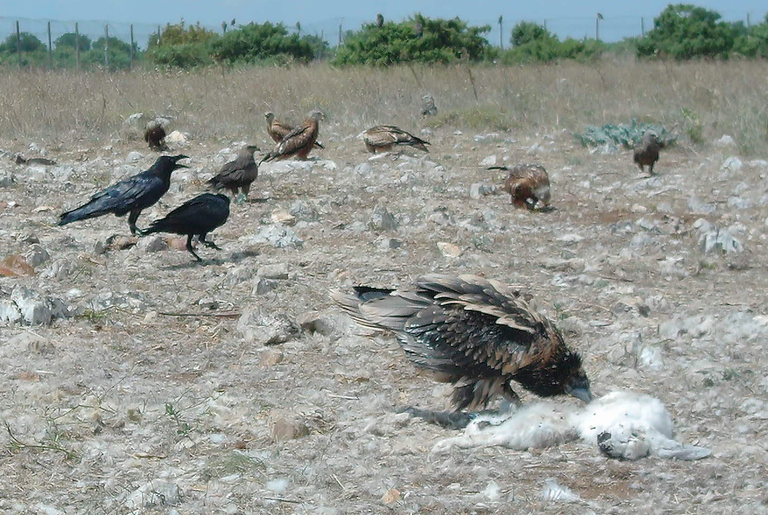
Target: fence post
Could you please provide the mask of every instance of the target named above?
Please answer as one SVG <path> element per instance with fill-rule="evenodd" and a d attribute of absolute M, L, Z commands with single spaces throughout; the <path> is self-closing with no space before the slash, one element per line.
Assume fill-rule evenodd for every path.
<path fill-rule="evenodd" d="M 108 24 L 106 24 L 105 27 L 105 67 L 108 71 L 109 67 L 109 37 Z"/>
<path fill-rule="evenodd" d="M 50 68 L 53 69 L 52 42 L 51 35 L 51 23 L 52 22 L 48 21 L 47 26 L 48 43 L 49 63 Z"/>
<path fill-rule="evenodd" d="M 343 17 L 339 24 L 338 35 L 338 47 L 340 48 L 342 44 L 342 29 Z"/>
<path fill-rule="evenodd" d="M 157 45 L 160 46 L 161 44 L 161 29 L 159 25 L 158 24 L 157 31 Z"/>
<path fill-rule="evenodd" d="M 644 21 L 644 17 L 641 17 L 641 33 L 642 37 L 645 37 Z"/>
<path fill-rule="evenodd" d="M 543 26 L 546 31 L 547 29 L 547 21 L 545 18 L 543 21 Z"/>
<path fill-rule="evenodd" d="M 747 29 L 749 29 L 751 24 L 750 23 L 750 13 L 747 13 L 746 18 L 746 25 Z"/>
<path fill-rule="evenodd" d="M 75 24 L 75 32 L 76 54 L 76 70 L 78 70 L 79 72 L 80 66 L 80 56 L 79 33 L 79 26 L 77 22 Z"/>
<path fill-rule="evenodd" d="M 595 37 L 596 41 L 600 41 L 599 34 L 599 23 L 602 18 L 603 20 L 603 16 L 602 14 L 598 12 L 596 16 Z"/>
<path fill-rule="evenodd" d="M 325 31 L 321 30 L 319 46 L 318 51 L 318 55 L 317 60 L 322 60 L 324 45 L 324 32 Z"/>
<path fill-rule="evenodd" d="M 499 39 L 500 43 L 500 49 L 503 50 L 503 34 L 504 36 L 503 29 L 503 15 L 499 15 L 498 21 L 500 33 Z"/>
<path fill-rule="evenodd" d="M 20 32 L 19 26 L 19 22 L 17 19 L 16 24 L 16 33 L 17 45 L 18 65 L 20 69 L 22 66 L 21 43 Z"/>
<path fill-rule="evenodd" d="M 133 24 L 130 24 L 130 70 L 134 69 L 133 68 L 134 56 L 134 33 Z"/>

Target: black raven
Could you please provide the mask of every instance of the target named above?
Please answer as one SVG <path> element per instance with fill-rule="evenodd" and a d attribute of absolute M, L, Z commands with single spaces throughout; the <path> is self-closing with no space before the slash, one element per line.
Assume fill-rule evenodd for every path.
<path fill-rule="evenodd" d="M 184 234 L 188 236 L 186 248 L 198 261 L 203 261 L 194 251 L 191 244 L 193 235 L 199 235 L 199 241 L 207 247 L 221 250 L 217 245 L 205 239 L 207 233 L 224 224 L 229 216 L 230 208 L 230 198 L 223 194 L 204 193 L 190 200 L 168 213 L 164 218 L 153 221 L 147 229 L 141 233 L 145 235 L 157 232 L 166 232 L 180 234 Z"/>
<path fill-rule="evenodd" d="M 120 216 L 130 213 L 128 221 L 132 235 L 137 233 L 136 222 L 142 210 L 154 205 L 169 189 L 171 173 L 177 168 L 188 168 L 177 161 L 187 158 L 184 154 L 176 156 L 162 156 L 147 170 L 117 183 L 94 195 L 89 202 L 73 210 L 61 214 L 58 225 L 62 226 L 75 221 L 97 217 L 110 213 Z"/>

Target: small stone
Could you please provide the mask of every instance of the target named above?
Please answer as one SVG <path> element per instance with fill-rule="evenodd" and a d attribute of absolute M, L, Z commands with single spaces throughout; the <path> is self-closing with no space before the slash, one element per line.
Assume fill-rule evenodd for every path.
<path fill-rule="evenodd" d="M 138 126 L 142 120 L 143 116 L 144 118 L 144 113 L 138 112 L 139 113 L 134 113 L 129 116 L 124 120 L 124 124 L 129 125 L 133 125 Z"/>
<path fill-rule="evenodd" d="M 268 416 L 269 422 L 269 432 L 271 439 L 275 442 L 282 442 L 299 438 L 309 435 L 309 429 L 307 424 L 296 415 L 290 411 L 285 409 L 271 409 Z"/>
<path fill-rule="evenodd" d="M 635 204 L 631 206 L 630 211 L 634 213 L 645 213 L 649 210 L 646 207 L 638 204 Z"/>
<path fill-rule="evenodd" d="M 25 259 L 28 264 L 33 267 L 36 267 L 41 265 L 50 259 L 50 254 L 38 244 L 34 244 L 30 249 L 25 255 Z"/>
<path fill-rule="evenodd" d="M 287 212 L 281 210 L 277 210 L 272 212 L 271 216 L 271 220 L 275 223 L 282 224 L 288 226 L 293 226 L 296 222 L 296 217 Z"/>
<path fill-rule="evenodd" d="M 470 188 L 469 194 L 471 198 L 476 199 L 492 194 L 496 192 L 496 187 L 487 185 L 483 183 L 473 183 Z"/>
<path fill-rule="evenodd" d="M 253 285 L 252 294 L 258 295 L 262 295 L 267 293 L 277 288 L 280 285 L 277 281 L 258 276 L 253 280 Z"/>
<path fill-rule="evenodd" d="M 566 244 L 570 245 L 578 243 L 584 240 L 584 237 L 578 234 L 574 233 L 570 233 L 561 236 L 557 238 L 557 240 Z"/>
<path fill-rule="evenodd" d="M 30 277 L 35 275 L 34 268 L 26 261 L 25 257 L 18 255 L 12 255 L 7 257 L 0 262 L 0 276 L 13 277 L 22 276 L 26 276 Z"/>
<path fill-rule="evenodd" d="M 265 351 L 261 354 L 258 363 L 259 367 L 264 368 L 274 366 L 282 362 L 284 354 L 281 350 L 272 348 Z"/>
<path fill-rule="evenodd" d="M 386 250 L 396 249 L 402 247 L 402 241 L 394 238 L 382 238 L 379 242 L 379 248 Z"/>
<path fill-rule="evenodd" d="M 130 152 L 129 152 L 126 158 L 126 162 L 130 163 L 134 163 L 140 161 L 143 157 L 143 156 L 140 152 L 136 151 L 132 151 Z"/>
<path fill-rule="evenodd" d="M 381 205 L 377 205 L 374 209 L 370 219 L 369 220 L 368 225 L 371 230 L 378 231 L 396 231 L 399 225 L 397 219 L 389 212 L 385 206 Z"/>
<path fill-rule="evenodd" d="M 246 309 L 238 320 L 236 328 L 243 335 L 246 342 L 252 342 L 266 346 L 280 344 L 295 338 L 300 332 L 300 327 L 285 314 L 279 314 L 275 315 L 263 313 L 259 308 L 254 309 Z"/>
<path fill-rule="evenodd" d="M 495 166 L 497 162 L 497 158 L 496 155 L 492 155 L 485 158 L 480 162 L 480 166 L 485 167 Z"/>
<path fill-rule="evenodd" d="M 138 243 L 139 238 L 136 236 L 113 235 L 108 237 L 105 243 L 108 250 L 125 250 L 130 248 L 134 246 Z"/>
<path fill-rule="evenodd" d="M 281 224 L 273 224 L 261 229 L 256 235 L 240 237 L 240 240 L 248 244 L 268 243 L 277 248 L 291 248 L 295 249 L 303 246 L 303 240 L 291 229 Z"/>
<path fill-rule="evenodd" d="M 690 210 L 694 213 L 699 213 L 708 214 L 713 213 L 716 209 L 716 205 L 704 202 L 696 196 L 691 196 L 687 203 Z"/>
<path fill-rule="evenodd" d="M 336 318 L 331 315 L 322 314 L 312 310 L 301 315 L 297 318 L 297 322 L 303 330 L 309 333 L 317 333 L 326 336 L 330 336 L 336 332 L 338 327 L 338 322 Z"/>
<path fill-rule="evenodd" d="M 715 146 L 718 147 L 722 147 L 733 146 L 735 143 L 733 138 L 729 135 L 723 135 L 721 138 L 715 141 Z"/>
<path fill-rule="evenodd" d="M 441 253 L 444 257 L 453 259 L 458 257 L 462 255 L 462 250 L 456 245 L 451 243 L 445 242 L 437 242 L 437 246 Z"/>
<path fill-rule="evenodd" d="M 725 171 L 736 172 L 740 170 L 742 166 L 742 161 L 737 157 L 728 157 L 724 162 L 721 168 Z"/>
<path fill-rule="evenodd" d="M 319 214 L 309 203 L 302 200 L 296 200 L 291 206 L 289 210 L 290 215 L 294 216 L 297 219 L 305 221 L 314 221 L 319 219 Z"/>
<path fill-rule="evenodd" d="M 289 269 L 287 263 L 279 263 L 275 264 L 272 264 L 260 266 L 258 270 L 257 275 L 262 277 L 268 279 L 284 280 L 289 278 Z"/>
<path fill-rule="evenodd" d="M 382 497 L 382 502 L 387 505 L 398 501 L 401 499 L 401 495 L 400 491 L 394 488 L 390 488 L 392 489 L 387 490 Z"/>
<path fill-rule="evenodd" d="M 166 136 L 165 141 L 167 143 L 182 144 L 187 143 L 187 136 L 180 132 L 176 130 Z"/>
<path fill-rule="evenodd" d="M 153 253 L 168 250 L 168 245 L 165 241 L 163 237 L 157 236 L 152 237 L 140 239 L 139 248 L 143 249 L 146 253 Z"/>

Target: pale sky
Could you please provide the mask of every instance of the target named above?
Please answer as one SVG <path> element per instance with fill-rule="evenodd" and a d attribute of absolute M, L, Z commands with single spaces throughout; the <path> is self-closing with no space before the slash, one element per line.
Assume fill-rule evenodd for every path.
<path fill-rule="evenodd" d="M 518 2 L 498 0 L 391 0 L 375 2 L 360 0 L 129 0 L 0 0 L 0 38 L 14 30 L 14 20 L 20 19 L 21 29 L 47 38 L 47 21 L 52 20 L 53 40 L 62 33 L 74 30 L 74 21 L 79 21 L 79 31 L 94 36 L 103 35 L 103 21 L 110 21 L 110 35 L 127 38 L 129 31 L 128 24 L 133 22 L 136 42 L 145 47 L 147 35 L 158 25 L 177 22 L 182 18 L 188 23 L 199 22 L 207 27 L 220 30 L 221 21 L 235 19 L 238 24 L 253 21 L 281 22 L 292 27 L 298 20 L 305 32 L 321 34 L 333 44 L 337 41 L 339 23 L 346 29 L 356 29 L 365 21 L 372 21 L 379 11 L 389 20 L 401 20 L 416 12 L 432 17 L 450 18 L 458 16 L 475 25 L 490 24 L 494 30 L 488 37 L 492 43 L 498 44 L 499 36 L 497 21 L 500 14 L 504 17 L 504 45 L 508 44 L 510 29 L 516 21 L 527 20 L 542 22 L 546 19 L 547 27 L 561 37 L 594 37 L 596 12 L 604 16 L 600 29 L 601 40 L 613 41 L 640 33 L 641 17 L 645 17 L 645 30 L 652 28 L 653 20 L 670 2 L 659 0 L 646 0 L 642 2 L 618 2 L 614 0 L 540 0 L 533 2 Z M 719 11 L 726 20 L 746 20 L 748 12 L 753 22 L 762 22 L 768 9 L 765 0 L 699 0 L 692 3 Z"/>

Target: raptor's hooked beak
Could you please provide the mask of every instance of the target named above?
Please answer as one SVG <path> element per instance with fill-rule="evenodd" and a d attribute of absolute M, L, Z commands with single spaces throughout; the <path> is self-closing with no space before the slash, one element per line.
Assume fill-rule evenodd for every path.
<path fill-rule="evenodd" d="M 586 403 L 591 402 L 594 398 L 590 390 L 589 386 L 583 386 L 571 387 L 569 384 L 565 389 L 566 393 L 577 398 Z"/>

